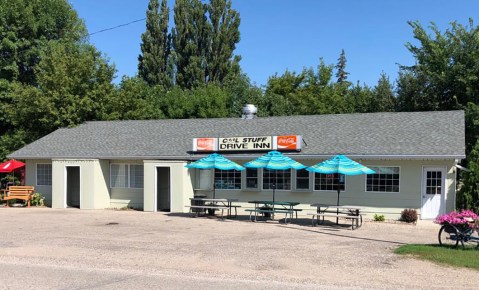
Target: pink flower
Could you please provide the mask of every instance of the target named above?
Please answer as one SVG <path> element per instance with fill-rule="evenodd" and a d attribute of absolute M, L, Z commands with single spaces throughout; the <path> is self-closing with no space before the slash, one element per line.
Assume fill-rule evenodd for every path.
<path fill-rule="evenodd" d="M 468 225 L 468 223 L 472 220 L 478 219 L 479 217 L 477 214 L 470 210 L 462 210 L 459 212 L 455 212 L 455 211 L 437 217 L 434 223 L 443 224 L 464 225 Z"/>

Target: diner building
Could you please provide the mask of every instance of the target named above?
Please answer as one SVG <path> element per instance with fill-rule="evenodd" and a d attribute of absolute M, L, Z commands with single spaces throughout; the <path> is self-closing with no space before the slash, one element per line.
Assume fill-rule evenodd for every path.
<path fill-rule="evenodd" d="M 252 206 L 248 201 L 271 199 L 274 183 L 276 201 L 300 201 L 300 209 L 315 210 L 309 205 L 315 203 L 336 204 L 337 186 L 341 187 L 340 204 L 362 206 L 366 215 L 382 214 L 389 218 L 397 218 L 402 210 L 408 208 L 417 209 L 421 219 L 430 219 L 455 208 L 457 164 L 465 157 L 465 127 L 463 111 L 439 111 L 435 112 L 408 112 L 262 117 L 250 115 L 234 118 L 146 120 L 136 121 L 91 121 L 72 128 L 62 128 L 12 153 L 8 157 L 26 161 L 26 184 L 35 186 L 36 190 L 46 196 L 46 202 L 53 208 L 77 207 L 81 209 L 98 209 L 130 207 L 152 212 L 161 211 L 188 212 L 191 197 L 201 194 L 211 196 L 214 186 L 216 198 L 234 198 L 239 200 L 240 211 Z M 313 173 L 305 170 L 283 170 L 249 169 L 238 171 L 188 169 L 184 166 L 215 151 L 242 165 L 272 150 L 276 150 L 310 167 L 339 153 L 375 170 L 376 174 L 349 176 Z"/>

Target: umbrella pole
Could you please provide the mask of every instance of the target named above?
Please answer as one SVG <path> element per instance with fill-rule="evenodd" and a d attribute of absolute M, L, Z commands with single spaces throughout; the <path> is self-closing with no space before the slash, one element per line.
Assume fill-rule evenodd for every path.
<path fill-rule="evenodd" d="M 275 181 L 272 185 L 273 189 L 273 197 L 272 212 L 272 217 L 274 220 L 274 209 L 275 203 L 274 205 L 275 201 L 275 188 L 276 186 Z"/>
<path fill-rule="evenodd" d="M 337 183 L 337 206 L 339 206 L 339 202 L 340 188 L 340 181 L 339 174 L 338 172 Z M 337 216 L 336 220 L 336 224 L 338 224 L 339 220 L 339 217 Z M 339 208 L 337 208 L 337 214 L 338 216 L 339 214 Z"/>

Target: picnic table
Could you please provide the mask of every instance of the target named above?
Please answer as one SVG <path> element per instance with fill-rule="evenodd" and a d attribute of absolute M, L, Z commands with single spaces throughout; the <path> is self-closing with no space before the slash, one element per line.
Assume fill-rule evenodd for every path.
<path fill-rule="evenodd" d="M 293 208 L 301 203 L 297 202 L 283 201 L 261 201 L 255 200 L 247 202 L 254 204 L 255 209 L 247 209 L 244 211 L 250 212 L 250 220 L 253 221 L 252 218 L 254 212 L 254 221 L 257 221 L 258 214 L 263 214 L 261 215 L 265 216 L 270 213 L 273 219 L 275 213 L 285 213 L 285 222 L 288 223 L 288 214 L 292 219 L 295 212 L 297 217 L 297 212 L 302 210 Z"/>
<path fill-rule="evenodd" d="M 317 224 L 324 223 L 324 217 L 336 217 L 336 224 L 338 224 L 339 218 L 342 218 L 351 220 L 351 229 L 353 230 L 355 229 L 354 225 L 356 225 L 356 229 L 362 225 L 362 216 L 360 212 L 363 207 L 348 205 L 332 205 L 317 203 L 310 205 L 317 208 L 316 213 L 309 213 L 309 215 L 312 215 L 312 225 L 315 226 L 315 220 Z M 319 221 L 322 217 L 322 222 Z"/>
<path fill-rule="evenodd" d="M 235 205 L 231 204 L 238 201 L 238 199 L 222 198 L 201 198 L 195 197 L 197 198 L 190 198 L 192 205 L 186 207 L 190 207 L 190 212 L 195 212 L 197 217 L 200 212 L 206 213 L 207 210 L 221 210 L 221 215 L 223 218 L 223 211 L 227 209 L 227 216 L 229 217 L 233 216 L 231 215 L 233 207 L 235 211 L 235 218 L 237 215 L 237 207 L 241 207 L 239 205 Z"/>

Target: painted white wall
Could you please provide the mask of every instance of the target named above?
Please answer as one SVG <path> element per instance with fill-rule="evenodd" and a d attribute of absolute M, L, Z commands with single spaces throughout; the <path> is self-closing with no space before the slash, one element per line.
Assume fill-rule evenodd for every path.
<path fill-rule="evenodd" d="M 170 179 L 171 203 L 170 208 L 172 212 L 188 212 L 184 205 L 188 205 L 190 202 L 189 198 L 193 196 L 193 191 L 192 182 L 189 175 L 188 169 L 185 168 L 186 162 L 182 161 L 170 161 L 144 160 L 144 167 L 145 180 L 144 187 L 144 211 L 156 211 L 156 167 L 170 167 Z"/>

